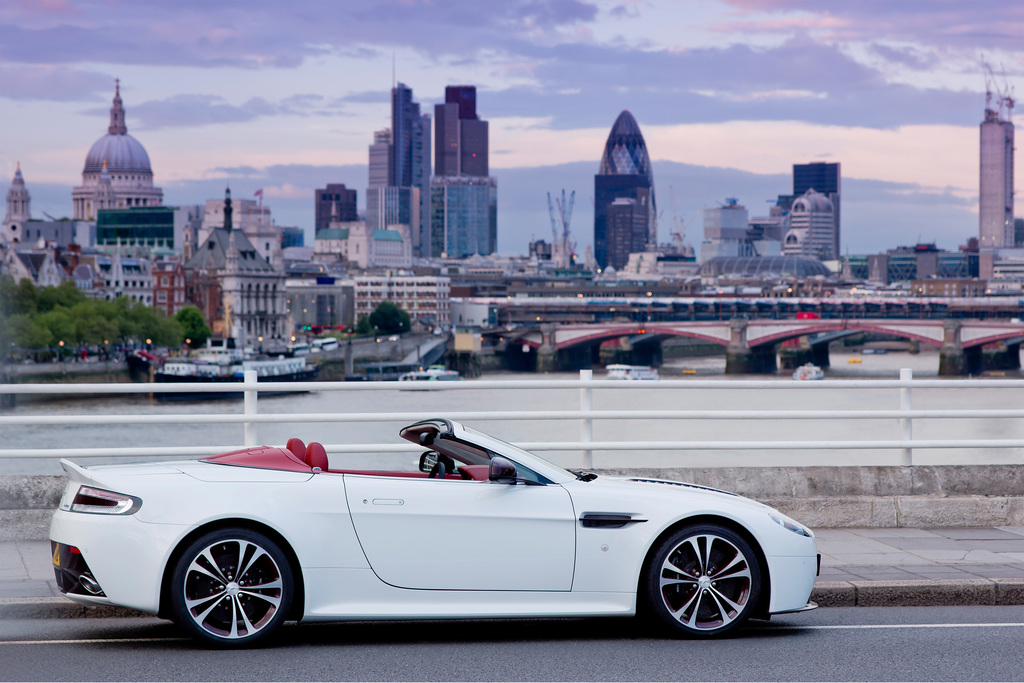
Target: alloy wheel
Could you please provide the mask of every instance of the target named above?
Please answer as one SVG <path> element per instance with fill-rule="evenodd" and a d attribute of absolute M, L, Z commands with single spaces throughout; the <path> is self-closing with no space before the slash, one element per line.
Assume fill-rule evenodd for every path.
<path fill-rule="evenodd" d="M 280 566 L 269 551 L 256 542 L 240 538 L 228 538 L 208 544 L 193 556 L 184 574 L 182 588 L 185 608 L 190 618 L 199 629 L 218 639 L 234 640 L 251 638 L 269 625 L 281 608 L 285 587 Z"/>
<path fill-rule="evenodd" d="M 709 634 L 730 629 L 747 616 L 749 607 L 756 599 L 759 571 L 751 552 L 740 539 L 726 538 L 727 532 L 702 531 L 676 540 L 668 552 L 658 554 L 662 558 L 657 574 L 657 593 L 664 609 L 674 622 L 688 631 Z"/>

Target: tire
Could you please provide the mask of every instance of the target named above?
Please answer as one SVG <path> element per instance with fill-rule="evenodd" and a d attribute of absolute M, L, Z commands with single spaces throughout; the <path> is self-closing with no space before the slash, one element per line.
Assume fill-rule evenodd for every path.
<path fill-rule="evenodd" d="M 228 528 L 207 533 L 190 544 L 181 555 L 171 576 L 170 595 L 172 611 L 175 621 L 197 639 L 221 648 L 246 647 L 264 642 L 282 625 L 290 611 L 295 592 L 292 569 L 286 556 L 276 543 L 264 535 L 247 529 Z"/>
<path fill-rule="evenodd" d="M 708 524 L 684 528 L 668 537 L 653 553 L 644 577 L 644 596 L 649 613 L 673 635 L 703 638 L 718 637 L 733 631 L 749 618 L 757 605 L 761 586 L 761 570 L 757 557 L 748 543 L 732 530 L 718 525 Z"/>

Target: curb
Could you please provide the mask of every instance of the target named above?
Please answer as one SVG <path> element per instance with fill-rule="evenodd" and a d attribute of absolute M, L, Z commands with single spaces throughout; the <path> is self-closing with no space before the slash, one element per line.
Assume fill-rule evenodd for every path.
<path fill-rule="evenodd" d="M 822 607 L 898 607 L 921 606 L 997 606 L 1024 605 L 1024 579 L 995 579 L 907 581 L 817 582 L 809 598 Z M 63 597 L 42 597 L 38 598 L 0 598 L 0 619 L 136 618 L 153 616 L 133 609 L 113 606 L 85 607 Z"/>
<path fill-rule="evenodd" d="M 991 606 L 1024 605 L 1024 579 L 983 579 L 918 581 L 869 581 L 847 582 L 816 582 L 810 599 L 824 607 L 949 606 Z"/>

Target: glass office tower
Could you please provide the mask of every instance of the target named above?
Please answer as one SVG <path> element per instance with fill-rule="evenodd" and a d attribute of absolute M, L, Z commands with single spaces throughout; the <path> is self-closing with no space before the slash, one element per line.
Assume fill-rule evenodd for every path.
<path fill-rule="evenodd" d="M 621 267 L 610 262 L 610 247 L 614 242 L 617 253 L 634 253 L 655 245 L 657 240 L 655 219 L 656 209 L 652 168 L 645 143 L 638 124 L 629 111 L 623 111 L 615 122 L 606 143 L 599 171 L 595 178 L 595 195 L 594 254 L 598 267 L 603 269 L 610 265 Z M 619 199 L 634 200 L 629 219 L 608 223 L 609 209 Z M 642 224 L 647 228 L 643 231 L 636 230 L 636 212 L 640 212 Z M 620 202 L 619 207 L 628 205 Z"/>

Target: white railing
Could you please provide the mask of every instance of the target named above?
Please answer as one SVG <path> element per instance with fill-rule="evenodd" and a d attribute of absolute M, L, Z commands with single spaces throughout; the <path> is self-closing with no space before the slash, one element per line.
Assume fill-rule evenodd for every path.
<path fill-rule="evenodd" d="M 590 370 L 583 370 L 579 379 L 531 380 L 482 380 L 415 384 L 388 382 L 260 382 L 253 371 L 246 372 L 243 382 L 228 384 L 0 384 L 0 394 L 116 395 L 121 394 L 194 393 L 236 391 L 244 395 L 242 412 L 205 412 L 201 414 L 23 414 L 19 408 L 0 414 L 0 435 L 16 426 L 241 424 L 242 442 L 226 446 L 166 446 L 26 448 L 0 438 L 0 459 L 41 459 L 63 457 L 192 457 L 215 454 L 237 447 L 259 445 L 259 425 L 275 423 L 405 423 L 440 416 L 467 423 L 498 422 L 576 421 L 579 426 L 579 440 L 528 441 L 529 429 L 518 429 L 515 440 L 521 447 L 540 452 L 577 453 L 573 463 L 593 468 L 595 453 L 620 455 L 617 467 L 630 467 L 630 452 L 703 455 L 684 464 L 702 466 L 778 464 L 768 454 L 784 451 L 844 454 L 813 462 L 822 465 L 855 465 L 854 452 L 886 452 L 885 464 L 914 465 L 915 451 L 956 451 L 959 455 L 943 464 L 974 464 L 993 460 L 1005 464 L 1024 464 L 1024 408 L 913 407 L 914 392 L 926 392 L 929 397 L 945 391 L 948 403 L 959 404 L 965 390 L 1018 393 L 1024 398 L 1024 380 L 965 379 L 943 380 L 913 380 L 911 370 L 901 370 L 900 380 L 829 380 L 810 382 L 782 382 L 776 380 L 694 380 L 630 381 L 594 380 Z M 324 412 L 316 413 L 260 412 L 258 397 L 261 392 L 390 392 L 427 389 L 439 392 L 497 390 L 505 393 L 579 389 L 579 409 Z M 732 409 L 594 409 L 595 392 L 623 392 L 734 392 L 737 397 L 761 391 L 831 392 L 845 397 L 863 389 L 898 393 L 898 408 Z M 853 428 L 862 438 L 750 439 L 614 439 L 595 437 L 595 425 L 625 421 L 676 421 L 680 424 L 697 425 L 710 421 L 791 421 L 795 425 L 817 424 L 827 431 L 836 424 L 897 424 L 893 438 L 872 438 L 885 427 Z M 328 453 L 405 453 L 419 449 L 400 443 L 327 443 Z M 947 427 L 953 423 L 975 425 L 971 428 L 915 439 L 914 424 L 930 423 Z M 727 451 L 758 456 L 723 461 L 719 455 Z"/>

